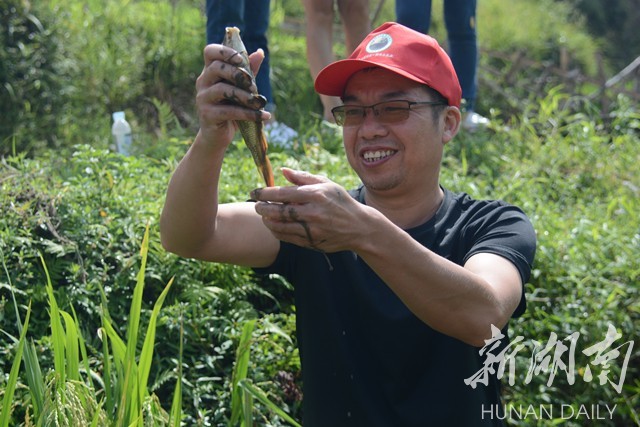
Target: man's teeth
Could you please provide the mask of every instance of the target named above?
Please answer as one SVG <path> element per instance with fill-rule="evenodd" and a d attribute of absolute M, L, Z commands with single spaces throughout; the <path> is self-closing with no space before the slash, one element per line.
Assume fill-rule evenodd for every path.
<path fill-rule="evenodd" d="M 365 161 L 372 162 L 377 161 L 381 159 L 389 156 L 393 154 L 393 150 L 386 150 L 382 151 L 377 151 L 373 152 L 373 151 L 366 152 L 364 153 L 364 157 Z"/>

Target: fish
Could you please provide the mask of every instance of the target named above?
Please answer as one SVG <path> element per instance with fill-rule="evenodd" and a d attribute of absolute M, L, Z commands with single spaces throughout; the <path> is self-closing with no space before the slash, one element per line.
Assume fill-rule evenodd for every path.
<path fill-rule="evenodd" d="M 264 130 L 264 124 L 262 120 L 251 121 L 235 120 L 243 139 L 250 151 L 255 164 L 267 187 L 271 187 L 275 186 L 274 177 L 270 161 L 267 155 L 268 144 Z M 255 76 L 252 71 L 250 66 L 248 54 L 240 36 L 240 30 L 236 27 L 226 27 L 225 36 L 222 44 L 236 50 L 242 59 L 242 63 L 238 66 L 249 75 L 255 87 Z M 262 98 L 262 105 L 266 104 L 266 99 L 255 90 L 254 96 Z"/>

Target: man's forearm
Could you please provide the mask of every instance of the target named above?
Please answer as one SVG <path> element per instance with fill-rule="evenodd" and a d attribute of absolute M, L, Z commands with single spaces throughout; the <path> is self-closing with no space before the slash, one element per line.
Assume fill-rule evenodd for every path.
<path fill-rule="evenodd" d="M 213 234 L 215 230 L 215 219 L 218 208 L 218 185 L 225 148 L 213 146 L 204 141 L 201 133 L 198 133 L 193 144 L 176 169 L 170 181 L 160 222 L 161 237 L 163 246 L 169 251 L 188 257 L 195 257 L 198 251 Z"/>
<path fill-rule="evenodd" d="M 507 322 L 513 312 L 514 298 L 521 283 L 506 284 L 502 277 L 496 281 L 491 275 L 479 274 L 443 258 L 419 244 L 403 231 L 391 223 L 383 220 L 384 224 L 378 223 L 367 239 L 363 239 L 363 246 L 357 250 L 358 255 L 376 272 L 417 317 L 434 329 L 473 345 L 481 346 L 490 333 L 490 324 L 501 327 Z M 490 258 L 491 268 L 498 271 L 505 271 L 506 277 L 518 279 L 517 273 L 512 277 L 508 260 Z"/>

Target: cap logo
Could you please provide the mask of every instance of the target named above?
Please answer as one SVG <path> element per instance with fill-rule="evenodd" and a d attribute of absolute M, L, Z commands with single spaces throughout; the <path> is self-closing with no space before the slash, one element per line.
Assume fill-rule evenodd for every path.
<path fill-rule="evenodd" d="M 366 47 L 366 51 L 369 53 L 375 53 L 383 51 L 387 49 L 391 46 L 393 40 L 391 36 L 387 34 L 379 34 L 369 41 Z"/>

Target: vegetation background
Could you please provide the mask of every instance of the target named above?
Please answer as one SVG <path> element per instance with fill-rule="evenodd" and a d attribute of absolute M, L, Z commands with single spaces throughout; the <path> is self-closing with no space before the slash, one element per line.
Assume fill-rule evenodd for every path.
<path fill-rule="evenodd" d="M 109 396 L 109 361 L 117 358 L 104 351 L 104 319 L 107 313 L 122 337 L 138 315 L 142 326 L 151 323 L 153 307 L 172 277 L 173 282 L 158 316 L 147 390 L 167 412 L 179 390 L 183 425 L 229 425 L 238 422 L 232 403 L 238 384 L 239 343 L 250 343 L 245 375 L 279 408 L 301 420 L 300 366 L 295 344 L 295 310 L 290 285 L 279 277 L 257 278 L 247 269 L 182 259 L 166 253 L 160 246 L 157 224 L 169 176 L 195 135 L 194 82 L 201 69 L 205 33 L 204 2 L 192 0 L 0 0 L 0 249 L 5 273 L 0 278 L 0 394 L 9 402 L 0 408 L 9 425 L 36 425 L 38 412 L 33 384 L 26 369 L 20 370 L 10 400 L 11 370 L 18 353 L 22 323 L 31 304 L 27 337 L 38 359 L 47 386 L 61 380 L 56 362 L 52 294 L 61 310 L 72 313 L 86 345 L 86 366 L 78 368 L 80 382 L 90 388 L 97 403 Z M 640 175 L 638 171 L 640 122 L 637 73 L 616 87 L 601 92 L 602 83 L 640 55 L 640 9 L 636 1 L 550 0 L 479 1 L 478 19 L 481 54 L 479 111 L 493 119 L 489 130 L 461 134 L 446 149 L 442 180 L 445 187 L 481 198 L 500 198 L 522 207 L 530 216 L 538 234 L 538 252 L 528 291 L 528 312 L 510 325 L 512 337 L 522 336 L 524 346 L 514 357 L 514 376 L 504 376 L 506 402 L 515 405 L 571 404 L 577 414 L 582 405 L 617 405 L 613 419 L 593 420 L 590 413 L 569 419 L 511 421 L 521 425 L 640 425 L 640 292 Z M 306 66 L 302 5 L 296 0 L 273 0 L 270 36 L 275 93 L 280 119 L 301 133 L 293 150 L 270 149 L 271 163 L 322 173 L 348 188 L 358 183 L 342 156 L 340 136 L 321 125 L 321 108 Z M 230 150 L 223 172 L 225 200 L 242 200 L 261 183 L 246 148 L 238 143 Z M 134 156 L 125 157 L 111 150 L 111 112 L 124 109 L 134 130 Z M 249 407 L 257 425 L 286 425 L 270 405 L 257 398 Z M 434 2 L 433 35 L 445 41 L 441 1 Z M 611 325 L 621 336 L 595 356 L 584 351 L 605 339 Z M 544 370 L 545 350 L 561 348 L 553 339 L 571 348 Z M 373 25 L 393 19 L 393 1 L 386 1 Z M 575 355 L 575 378 L 557 361 L 567 362 L 570 353 Z M 145 290 L 136 298 L 140 271 L 144 272 Z M 145 412 L 148 425 L 167 423 Z M 140 249 L 148 226 L 148 254 Z M 336 21 L 337 49 L 344 55 Z"/>

